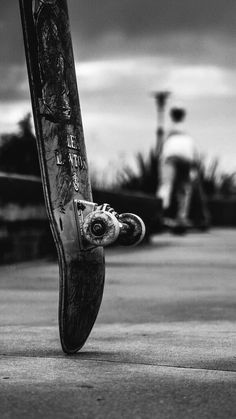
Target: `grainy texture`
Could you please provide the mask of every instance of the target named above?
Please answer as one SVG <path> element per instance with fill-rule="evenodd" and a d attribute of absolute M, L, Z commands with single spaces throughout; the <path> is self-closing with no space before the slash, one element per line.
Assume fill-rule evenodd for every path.
<path fill-rule="evenodd" d="M 0 317 L 1 321 L 0 364 L 0 418 L 67 419 L 89 418 L 114 419 L 236 419 L 236 359 L 235 355 L 236 339 L 236 316 L 235 307 L 236 293 L 235 268 L 236 231 L 213 230 L 208 234 L 190 234 L 183 237 L 165 235 L 155 236 L 152 245 L 126 249 L 107 249 L 107 281 L 102 308 L 95 326 L 82 351 L 72 357 L 64 356 L 60 351 L 56 321 L 57 280 L 58 269 L 55 263 L 42 261 L 0 267 Z"/>
<path fill-rule="evenodd" d="M 104 283 L 104 262 L 103 249 L 99 248 L 90 251 L 82 252 L 77 231 L 73 203 L 74 199 L 92 200 L 87 161 L 76 79 L 66 0 L 46 0 L 42 1 L 20 0 L 26 54 L 38 148 L 46 204 L 54 238 L 57 247 L 60 267 L 60 286 L 59 319 L 61 341 L 63 350 L 69 353 L 77 351 L 85 342 L 97 316 L 101 301 Z"/>

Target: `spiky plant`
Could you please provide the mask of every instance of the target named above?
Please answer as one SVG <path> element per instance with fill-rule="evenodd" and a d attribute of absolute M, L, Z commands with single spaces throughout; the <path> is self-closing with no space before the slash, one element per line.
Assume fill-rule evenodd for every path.
<path fill-rule="evenodd" d="M 136 156 L 136 161 L 137 171 L 126 165 L 123 170 L 119 172 L 117 178 L 117 182 L 120 188 L 124 190 L 132 191 L 141 192 L 148 194 L 155 194 L 158 185 L 159 177 L 158 173 L 159 171 L 159 158 L 156 153 L 155 149 L 151 149 L 147 157 L 145 157 L 140 151 Z"/>
<path fill-rule="evenodd" d="M 199 163 L 199 169 L 201 181 L 203 189 L 204 192 L 207 197 L 211 197 L 217 194 L 219 189 L 220 174 L 219 173 L 219 163 L 218 159 L 215 159 L 210 162 L 208 166 L 206 165 L 204 156 L 203 158 L 202 156 Z"/>

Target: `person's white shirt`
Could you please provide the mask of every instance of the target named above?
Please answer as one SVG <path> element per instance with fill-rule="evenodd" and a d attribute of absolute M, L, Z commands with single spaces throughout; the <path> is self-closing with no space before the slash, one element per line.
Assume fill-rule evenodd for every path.
<path fill-rule="evenodd" d="M 198 158 L 198 154 L 194 139 L 186 133 L 180 129 L 181 124 L 176 124 L 170 132 L 163 145 L 163 149 L 162 156 L 164 161 L 172 157 L 176 157 L 191 162 L 195 162 Z"/>
<path fill-rule="evenodd" d="M 163 207 L 164 209 L 169 207 L 173 185 L 175 173 L 174 168 L 168 164 L 166 164 L 171 158 L 175 158 L 180 159 L 191 164 L 198 161 L 199 157 L 195 143 L 194 139 L 182 130 L 180 128 L 182 124 L 175 124 L 175 125 L 170 132 L 163 145 L 162 156 L 162 160 L 163 164 L 162 169 L 161 183 L 156 195 L 162 199 Z"/>

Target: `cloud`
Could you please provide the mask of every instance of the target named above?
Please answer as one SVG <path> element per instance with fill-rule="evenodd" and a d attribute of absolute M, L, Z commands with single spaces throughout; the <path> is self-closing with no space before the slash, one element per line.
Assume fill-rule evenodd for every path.
<path fill-rule="evenodd" d="M 69 0 L 68 3 L 75 50 L 79 49 L 80 59 L 87 59 L 91 54 L 95 57 L 105 53 L 114 54 L 115 50 L 122 48 L 124 53 L 126 43 L 141 51 L 146 47 L 146 53 L 149 48 L 159 53 L 163 48 L 174 54 L 174 49 L 170 48 L 171 45 L 176 46 L 178 52 L 184 49 L 191 53 L 192 44 L 191 40 L 199 38 L 201 44 L 203 39 L 216 39 L 219 50 L 220 44 L 225 47 L 230 44 L 234 43 L 236 22 L 236 0 L 197 0 L 181 0 L 177 4 L 175 0 L 105 0 L 96 1 L 81 0 Z M 24 62 L 23 44 L 18 1 L 1 0 L 0 37 L 1 63 L 20 63 Z M 198 46 L 195 42 L 195 49 L 198 50 Z M 179 44 L 173 40 L 180 40 Z"/>
<path fill-rule="evenodd" d="M 236 106 L 236 61 L 235 46 L 236 4 L 235 0 L 182 0 L 178 2 L 174 0 L 68 0 L 79 87 L 89 155 L 100 156 L 100 163 L 124 152 L 131 157 L 135 150 L 146 149 L 155 142 L 156 114 L 154 103 L 149 94 L 153 90 L 167 87 L 175 92 L 175 96 L 184 101 L 190 110 L 190 129 L 207 150 L 223 150 L 221 138 L 230 137 L 231 150 L 228 155 L 233 156 L 234 145 L 236 136 L 234 110 Z M 24 52 L 18 2 L 6 0 L 1 0 L 0 33 L 0 50 L 1 54 L 0 75 L 0 131 L 8 131 L 15 128 L 16 123 L 30 108 L 28 83 L 26 73 Z"/>
<path fill-rule="evenodd" d="M 27 73 L 26 66 L 17 64 L 5 65 L 0 65 L 0 94 L 1 102 L 16 100 L 29 99 L 29 86 L 27 77 Z"/>
<path fill-rule="evenodd" d="M 16 63 L 24 63 L 24 52 L 22 31 L 21 27 L 19 6 L 17 1 L 1 0 L 1 5 L 0 28 L 0 42 L 1 60 L 1 64 Z"/>
<path fill-rule="evenodd" d="M 15 131 L 17 128 L 18 123 L 27 113 L 31 111 L 31 106 L 28 100 L 25 101 L 23 100 L 15 102 L 17 101 L 0 102 L 0 133 L 11 132 Z"/>
<path fill-rule="evenodd" d="M 200 150 L 212 158 L 215 155 L 220 155 L 224 167 L 231 168 L 235 167 L 232 150 L 236 151 L 233 139 L 236 135 L 236 127 L 234 121 L 234 109 L 236 105 L 236 82 L 234 72 L 227 68 L 213 65 L 185 65 L 180 62 L 168 59 L 159 59 L 155 57 L 140 57 L 126 58 L 117 58 L 109 60 L 102 60 L 77 63 L 76 67 L 80 89 L 82 112 L 89 156 L 96 156 L 96 161 L 100 169 L 104 168 L 104 161 L 112 160 L 115 166 L 120 167 L 122 158 L 131 161 L 138 150 L 147 150 L 155 144 L 156 114 L 154 102 L 150 96 L 150 91 L 165 87 L 170 89 L 174 92 L 172 104 L 177 100 L 181 100 L 188 110 L 188 129 L 197 140 Z"/>
<path fill-rule="evenodd" d="M 71 14 L 72 24 L 77 27 L 77 32 L 80 36 L 96 38 L 99 35 L 115 31 L 123 33 L 129 36 L 134 36 L 138 34 L 157 34 L 181 31 L 196 32 L 207 31 L 222 32 L 233 35 L 235 27 L 235 18 L 236 6 L 234 0 L 227 0 L 227 2 L 220 0 L 182 0 L 176 3 L 176 0 L 134 0 L 102 0 L 96 3 L 88 0 L 71 0 L 69 3 Z"/>
<path fill-rule="evenodd" d="M 232 74 L 226 69 L 214 66 L 207 66 L 199 65 L 197 66 L 185 66 L 183 67 L 179 66 L 170 69 L 166 77 L 167 79 L 167 85 L 170 86 L 169 90 L 173 91 L 181 97 L 190 96 L 196 99 L 202 97 L 208 98 L 215 97 L 227 97 L 236 95 L 235 82 L 233 87 L 231 83 L 232 79 Z"/>
<path fill-rule="evenodd" d="M 119 91 L 126 95 L 130 94 L 141 95 L 141 91 L 146 93 L 155 88 L 159 89 L 165 87 L 170 90 L 181 96 L 190 96 L 194 98 L 203 97 L 232 96 L 236 95 L 235 77 L 234 73 L 226 68 L 212 65 L 185 65 L 174 61 L 169 58 L 163 59 L 148 57 L 119 58 L 107 60 L 90 61 L 82 63 L 76 63 L 76 71 L 81 89 L 89 93 L 101 92 L 104 94 L 109 91 L 119 95 Z"/>

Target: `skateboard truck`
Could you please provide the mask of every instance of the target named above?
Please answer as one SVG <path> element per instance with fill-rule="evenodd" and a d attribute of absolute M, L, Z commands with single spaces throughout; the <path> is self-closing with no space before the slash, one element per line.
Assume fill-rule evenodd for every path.
<path fill-rule="evenodd" d="M 141 218 L 135 214 L 129 213 L 118 214 L 109 204 L 105 204 L 99 205 L 91 202 L 79 200 L 74 200 L 76 221 L 80 239 L 85 250 L 89 247 L 106 246 L 116 242 L 118 244 L 124 246 L 134 246 L 141 242 L 145 234 L 145 226 Z"/>

